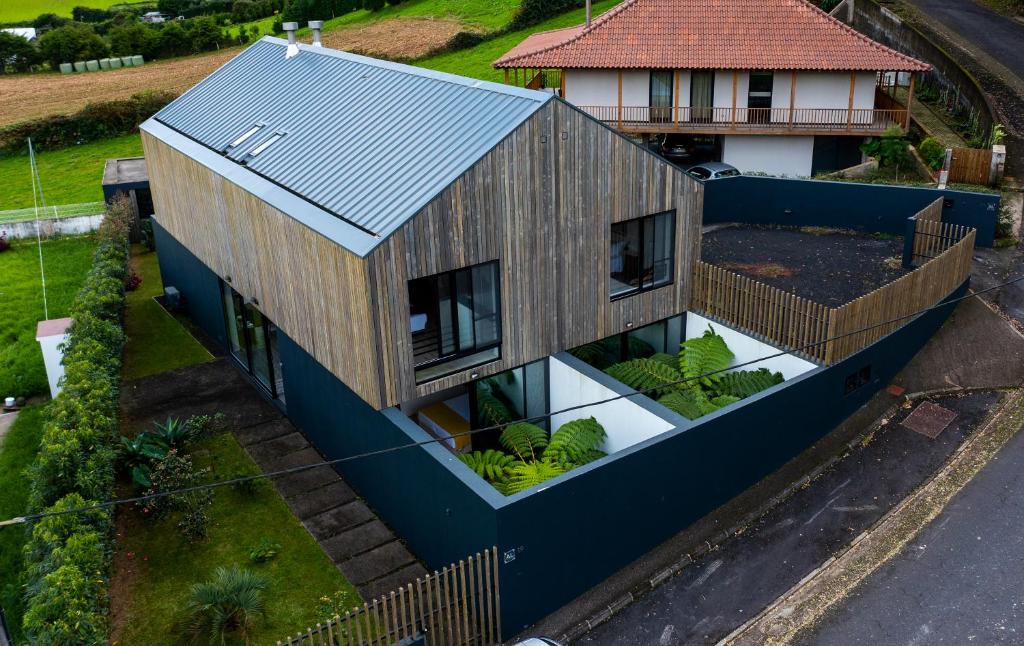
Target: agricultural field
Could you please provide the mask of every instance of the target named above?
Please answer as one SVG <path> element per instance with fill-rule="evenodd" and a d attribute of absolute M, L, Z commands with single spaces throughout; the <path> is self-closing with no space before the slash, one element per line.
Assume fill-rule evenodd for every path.
<path fill-rule="evenodd" d="M 135 4 L 116 0 L 3 0 L 0 4 L 0 23 L 22 22 L 31 20 L 44 13 L 52 13 L 62 16 L 70 17 L 73 8 L 77 6 L 87 6 L 93 8 L 106 9 L 116 5 Z"/>
<path fill-rule="evenodd" d="M 77 204 L 103 200 L 101 183 L 104 163 L 107 158 L 140 156 L 143 152 L 139 135 L 133 134 L 84 144 L 60 150 L 38 153 L 37 162 L 47 204 Z M 33 207 L 32 187 L 27 150 L 25 155 L 0 157 L 0 211 Z"/>

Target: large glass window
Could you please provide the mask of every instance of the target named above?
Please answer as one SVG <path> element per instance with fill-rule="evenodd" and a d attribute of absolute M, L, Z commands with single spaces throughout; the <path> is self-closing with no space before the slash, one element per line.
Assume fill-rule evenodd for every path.
<path fill-rule="evenodd" d="M 668 284 L 672 281 L 675 211 L 669 211 L 658 214 L 614 224 L 611 228 L 610 255 L 610 296 L 615 299 Z"/>
<path fill-rule="evenodd" d="M 673 88 L 674 72 L 664 70 L 651 70 L 650 75 L 649 91 L 650 121 L 655 122 L 667 122 L 672 120 Z"/>
<path fill-rule="evenodd" d="M 608 337 L 602 340 L 571 349 L 570 353 L 594 367 L 603 370 L 613 364 L 634 359 L 649 357 L 657 353 L 678 354 L 684 335 L 684 317 L 676 316 L 636 329 Z"/>
<path fill-rule="evenodd" d="M 548 395 L 546 359 L 534 362 L 476 381 L 473 385 L 473 418 L 471 422 L 474 429 L 507 424 L 511 422 L 525 419 L 538 426 L 547 429 Z M 474 447 L 482 446 L 474 436 Z M 495 440 L 499 433 L 494 433 Z"/>
<path fill-rule="evenodd" d="M 690 106 L 691 110 L 691 121 L 703 123 L 712 121 L 714 108 L 714 70 L 692 70 L 691 75 Z"/>
<path fill-rule="evenodd" d="M 773 71 L 751 71 L 749 76 L 748 99 L 748 121 L 752 123 L 766 123 L 770 121 L 770 112 L 772 105 Z"/>
<path fill-rule="evenodd" d="M 268 319 L 251 303 L 245 302 L 241 295 L 225 283 L 222 283 L 222 295 L 229 349 L 232 357 L 274 398 L 285 402 L 280 355 L 278 351 L 277 327 Z"/>
<path fill-rule="evenodd" d="M 417 382 L 430 380 L 499 358 L 501 337 L 500 314 L 500 283 L 497 260 L 481 265 L 409 281 L 410 325 Z"/>

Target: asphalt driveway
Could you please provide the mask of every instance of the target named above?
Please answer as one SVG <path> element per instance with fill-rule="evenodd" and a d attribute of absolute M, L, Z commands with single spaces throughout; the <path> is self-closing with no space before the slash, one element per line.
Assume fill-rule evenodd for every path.
<path fill-rule="evenodd" d="M 1024 26 L 970 0 L 907 0 L 931 18 L 940 22 L 997 60 L 1024 81 Z"/>

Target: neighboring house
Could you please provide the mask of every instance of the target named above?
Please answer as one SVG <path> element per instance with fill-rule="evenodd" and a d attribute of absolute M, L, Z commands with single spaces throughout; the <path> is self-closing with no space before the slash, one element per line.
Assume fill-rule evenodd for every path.
<path fill-rule="evenodd" d="M 167 20 L 167 16 L 163 14 L 158 11 L 151 11 L 143 14 L 140 18 L 141 21 L 145 23 L 156 24 L 165 22 Z"/>
<path fill-rule="evenodd" d="M 23 38 L 29 42 L 34 42 L 37 38 L 37 32 L 35 28 L 29 27 L 16 27 L 12 28 L 4 28 L 0 30 Z"/>
<path fill-rule="evenodd" d="M 865 136 L 878 135 L 894 123 L 907 128 L 908 111 L 879 86 L 898 78 L 929 70 L 930 66 L 867 38 L 804 0 L 627 0 L 588 24 L 530 35 L 493 64 L 504 71 L 506 82 L 549 89 L 621 131 L 652 140 L 666 133 L 683 133 L 705 160 L 728 162 L 742 170 L 792 176 L 808 176 L 861 162 L 859 147 Z M 913 80 L 908 91 L 912 101 Z"/>

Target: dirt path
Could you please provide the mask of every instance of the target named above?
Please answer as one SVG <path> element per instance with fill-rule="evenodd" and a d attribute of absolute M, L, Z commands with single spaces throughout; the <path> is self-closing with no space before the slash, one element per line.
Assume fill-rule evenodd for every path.
<path fill-rule="evenodd" d="M 241 51 L 243 48 L 231 48 L 212 53 L 177 59 L 149 63 L 142 67 L 94 73 L 65 75 L 48 73 L 44 74 L 0 76 L 0 126 L 54 114 L 66 114 L 79 110 L 88 103 L 127 97 L 140 92 L 157 90 L 180 93 L 193 86 Z M 323 35 L 326 46 L 384 58 L 407 59 L 419 57 L 446 43 L 464 27 L 457 21 L 420 18 L 394 18 L 338 29 Z"/>

